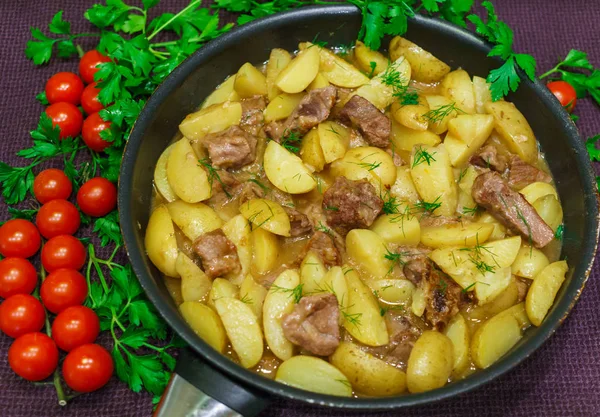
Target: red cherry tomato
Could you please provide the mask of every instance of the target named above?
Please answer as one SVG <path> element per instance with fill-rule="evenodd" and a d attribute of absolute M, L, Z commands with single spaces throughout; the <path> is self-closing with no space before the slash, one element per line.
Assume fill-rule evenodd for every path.
<path fill-rule="evenodd" d="M 43 246 L 41 257 L 43 267 L 50 273 L 62 268 L 68 268 L 78 270 L 82 268 L 86 259 L 86 252 L 82 243 L 76 238 L 70 235 L 60 235 L 52 238 Z"/>
<path fill-rule="evenodd" d="M 572 112 L 576 104 L 577 98 L 577 94 L 575 89 L 568 82 L 564 81 L 554 81 L 547 84 L 548 89 L 551 91 L 561 104 L 568 112 Z"/>
<path fill-rule="evenodd" d="M 93 82 L 95 73 L 98 71 L 97 65 L 107 62 L 111 62 L 110 58 L 100 53 L 96 50 L 90 50 L 84 54 L 80 61 L 79 66 L 79 72 L 82 78 L 85 82 L 89 84 Z"/>
<path fill-rule="evenodd" d="M 79 212 L 75 205 L 66 200 L 61 199 L 58 199 L 45 203 L 39 210 L 36 217 L 36 224 L 41 235 L 48 239 L 60 235 L 73 235 L 78 229 L 81 221 Z"/>
<path fill-rule="evenodd" d="M 87 344 L 78 347 L 71 351 L 66 357 L 62 365 L 63 377 L 67 385 L 76 392 L 92 392 L 104 386 L 110 379 L 113 373 L 114 367 L 113 361 L 110 353 L 100 346 L 96 344 Z"/>
<path fill-rule="evenodd" d="M 100 327 L 99 318 L 93 310 L 84 306 L 73 306 L 67 308 L 59 313 L 54 320 L 52 327 L 52 337 L 60 349 L 68 352 L 79 346 L 86 344 L 93 343 L 96 339 L 100 331 Z"/>
<path fill-rule="evenodd" d="M 72 191 L 72 183 L 62 170 L 51 168 L 42 171 L 34 178 L 33 191 L 36 198 L 40 203 L 44 204 L 52 200 L 59 199 L 68 199 Z"/>
<path fill-rule="evenodd" d="M 16 294 L 6 300 L 0 304 L 0 329 L 6 334 L 11 337 L 16 338 L 28 333 L 40 331 L 45 323 L 45 311 L 39 300 L 28 294 Z"/>
<path fill-rule="evenodd" d="M 0 227 L 0 253 L 5 257 L 15 257 L 28 258 L 32 256 L 39 250 L 41 243 L 41 238 L 38 230 L 33 223 L 22 219 L 14 219 L 8 221 Z"/>
<path fill-rule="evenodd" d="M 83 82 L 80 77 L 73 73 L 69 72 L 59 72 L 51 77 L 47 82 L 45 88 L 46 96 L 49 103 L 52 104 L 60 102 L 66 102 L 75 105 L 79 105 L 84 86 Z"/>
<path fill-rule="evenodd" d="M 17 294 L 29 294 L 35 289 L 37 282 L 37 272 L 34 266 L 28 260 L 21 258 L 12 257 L 6 258 L 0 261 L 0 297 L 7 299 L 11 296 Z"/>
<path fill-rule="evenodd" d="M 83 121 L 83 116 L 80 110 L 73 104 L 65 102 L 61 102 L 50 105 L 45 111 L 52 121 L 52 125 L 60 127 L 60 140 L 69 137 L 75 137 L 79 135 L 82 129 Z"/>
<path fill-rule="evenodd" d="M 96 81 L 86 86 L 83 92 L 81 100 L 81 104 L 86 114 L 90 115 L 99 111 L 106 107 L 99 101 L 98 96 L 100 89 L 96 88 Z"/>
<path fill-rule="evenodd" d="M 86 118 L 83 123 L 82 134 L 83 140 L 90 149 L 97 152 L 101 152 L 112 144 L 100 137 L 100 132 L 110 128 L 111 123 L 103 120 L 98 113 L 94 113 Z"/>
<path fill-rule="evenodd" d="M 29 381 L 39 381 L 45 379 L 53 373 L 58 364 L 58 350 L 53 340 L 48 336 L 42 333 L 28 333 L 16 339 L 10 347 L 8 353 L 8 360 L 10 366 L 16 374 Z"/>
<path fill-rule="evenodd" d="M 59 269 L 50 274 L 43 282 L 40 289 L 40 295 L 43 303 L 50 312 L 57 314 L 69 307 L 83 304 L 87 296 L 88 290 L 87 284 L 85 278 L 78 271 L 71 269 Z"/>
<path fill-rule="evenodd" d="M 116 207 L 117 201 L 117 189 L 115 185 L 103 177 L 95 177 L 83 184 L 77 194 L 77 202 L 81 210 L 86 214 L 95 217 L 101 217 L 109 213 Z"/>

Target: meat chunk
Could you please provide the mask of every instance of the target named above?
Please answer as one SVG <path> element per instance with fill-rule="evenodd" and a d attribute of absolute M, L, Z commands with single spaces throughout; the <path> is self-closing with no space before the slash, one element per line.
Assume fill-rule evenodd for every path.
<path fill-rule="evenodd" d="M 290 237 L 297 237 L 311 232 L 313 228 L 311 223 L 307 216 L 299 211 L 293 208 L 287 207 L 283 207 L 289 218 L 291 227 L 290 232 Z"/>
<path fill-rule="evenodd" d="M 498 153 L 498 151 L 496 147 L 492 145 L 488 145 L 481 148 L 478 153 L 477 153 L 470 158 L 470 164 L 484 168 L 488 168 L 501 173 L 505 171 L 507 167 L 507 160 L 505 156 Z"/>
<path fill-rule="evenodd" d="M 331 110 L 335 103 L 337 95 L 337 91 L 335 87 L 330 86 L 322 88 L 311 90 L 300 102 L 296 108 L 285 122 L 273 122 L 266 126 L 265 131 L 270 138 L 279 142 L 283 136 L 287 135 L 293 132 L 302 136 L 315 126 L 324 121 L 329 117 Z"/>
<path fill-rule="evenodd" d="M 234 198 L 237 193 L 237 191 L 241 184 L 232 174 L 224 170 L 217 170 L 218 179 L 215 177 L 212 178 L 211 187 L 211 197 L 209 201 L 210 205 L 219 206 Z"/>
<path fill-rule="evenodd" d="M 342 260 L 340 252 L 337 248 L 332 237 L 325 233 L 320 231 L 316 231 L 309 241 L 304 252 L 312 251 L 318 255 L 326 267 L 339 266 L 342 264 Z"/>
<path fill-rule="evenodd" d="M 518 233 L 533 243 L 536 248 L 542 248 L 552 241 L 554 237 L 554 232 L 544 221 L 521 194 L 511 189 L 507 182 L 496 172 L 488 172 L 478 176 L 474 182 L 472 190 L 473 199 L 481 206 L 485 208 L 496 218 L 514 233 Z"/>
<path fill-rule="evenodd" d="M 519 190 L 532 183 L 537 182 L 544 182 L 549 183 L 552 181 L 552 177 L 545 172 L 527 163 L 517 156 L 515 155 L 511 158 L 508 179 L 508 184 L 513 188 Z"/>
<path fill-rule="evenodd" d="M 337 298 L 332 294 L 320 294 L 303 297 L 291 313 L 284 317 L 282 321 L 283 330 L 285 337 L 293 343 L 316 355 L 325 356 L 332 354 L 340 343 L 339 318 L 339 310 Z"/>
<path fill-rule="evenodd" d="M 459 312 L 459 307 L 462 291 L 459 285 L 441 271 L 437 269 L 429 259 L 423 256 L 409 261 L 403 266 L 403 272 L 407 278 L 421 289 L 424 295 L 426 304 L 425 311 L 425 319 L 434 327 L 439 331 L 443 331 L 451 318 Z"/>
<path fill-rule="evenodd" d="M 266 107 L 266 103 L 263 95 L 241 100 L 242 112 L 240 127 L 253 136 L 258 136 L 261 129 L 264 123 L 264 111 Z"/>
<path fill-rule="evenodd" d="M 376 189 L 366 180 L 352 181 L 340 175 L 333 184 L 323 195 L 323 207 L 326 208 L 325 215 L 328 223 L 335 231 L 344 236 L 351 230 L 357 228 L 366 228 L 370 226 L 380 213 L 383 207 L 383 201 L 377 194 Z"/>
<path fill-rule="evenodd" d="M 355 95 L 344 106 L 339 116 L 342 121 L 349 124 L 355 125 L 363 135 L 367 142 L 372 146 L 383 148 L 388 147 L 390 143 L 391 125 L 390 119 L 376 108 L 373 104 L 361 96 Z"/>
<path fill-rule="evenodd" d="M 402 158 L 398 153 L 393 150 L 395 149 L 386 149 L 386 153 L 388 153 L 391 157 L 392 155 L 393 162 L 395 166 L 399 167 L 404 165 L 404 162 Z"/>
<path fill-rule="evenodd" d="M 221 228 L 205 234 L 198 237 L 194 243 L 194 249 L 201 259 L 204 271 L 211 278 L 224 276 L 229 273 L 238 273 L 241 269 L 241 265 L 238 256 L 236 247 L 225 235 Z"/>
<path fill-rule="evenodd" d="M 233 126 L 226 130 L 215 134 L 210 134 L 205 137 L 203 142 L 208 151 L 209 156 L 213 166 L 217 168 L 229 169 L 230 168 L 236 169 L 251 163 L 255 160 L 257 139 L 242 129 L 238 126 Z"/>
<path fill-rule="evenodd" d="M 264 189 L 254 182 L 247 181 L 240 184 L 234 189 L 234 193 L 237 197 L 240 205 L 252 199 L 263 198 L 266 194 Z"/>

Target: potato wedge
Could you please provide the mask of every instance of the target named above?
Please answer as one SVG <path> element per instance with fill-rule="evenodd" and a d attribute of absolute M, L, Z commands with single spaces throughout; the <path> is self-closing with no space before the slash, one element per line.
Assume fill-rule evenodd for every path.
<path fill-rule="evenodd" d="M 183 138 L 175 143 L 173 148 L 169 156 L 167 167 L 167 178 L 175 194 L 185 202 L 190 203 L 195 203 L 206 200 L 211 197 L 211 188 L 206 171 L 199 164 L 197 155 L 194 152 L 187 138 Z"/>
<path fill-rule="evenodd" d="M 414 246 L 418 245 L 421 240 L 421 227 L 417 216 L 411 216 L 408 211 L 404 207 L 398 207 L 399 214 L 383 214 L 379 216 L 371 226 L 370 230 L 382 237 L 385 242 Z"/>
<path fill-rule="evenodd" d="M 511 314 L 506 314 L 500 313 L 483 323 L 475 333 L 471 341 L 471 356 L 476 366 L 482 369 L 489 367 L 508 352 L 522 337 L 522 330 L 518 320 Z"/>
<path fill-rule="evenodd" d="M 325 162 L 330 163 L 344 156 L 349 147 L 350 135 L 349 129 L 338 123 L 333 121 L 327 121 L 319 124 L 318 129 L 317 127 L 320 144 Z"/>
<path fill-rule="evenodd" d="M 392 123 L 392 129 L 391 140 L 396 151 L 404 151 L 406 155 L 410 155 L 416 145 L 420 145 L 435 146 L 441 143 L 440 137 L 436 134 L 428 130 L 422 131 L 411 129 L 393 120 Z M 402 153 L 399 154 L 404 157 Z"/>
<path fill-rule="evenodd" d="M 558 194 L 555 188 L 550 184 L 543 182 L 535 182 L 528 185 L 519 191 L 531 205 L 539 199 L 548 195 L 551 195 L 558 199 Z"/>
<path fill-rule="evenodd" d="M 320 60 L 319 48 L 308 48 L 299 52 L 297 56 L 277 75 L 275 85 L 284 92 L 292 94 L 301 92 L 307 88 L 315 78 L 319 72 Z"/>
<path fill-rule="evenodd" d="M 223 103 L 229 101 L 233 102 L 240 101 L 240 98 L 234 87 L 236 76 L 234 75 L 229 77 L 214 90 L 206 99 L 202 104 L 201 109 L 204 109 L 213 105 Z"/>
<path fill-rule="evenodd" d="M 459 313 L 452 318 L 447 327 L 444 333 L 451 341 L 453 346 L 454 357 L 453 372 L 456 373 L 461 373 L 469 366 L 470 354 L 469 350 L 470 346 L 470 339 L 469 330 L 465 318 Z"/>
<path fill-rule="evenodd" d="M 376 181 L 381 182 L 386 188 L 392 185 L 396 181 L 397 170 L 395 165 L 391 156 L 381 148 L 371 147 L 357 147 L 349 150 L 344 157 L 344 160 L 366 169 L 374 176 Z"/>
<path fill-rule="evenodd" d="M 434 147 L 424 145 L 415 148 L 411 157 L 410 165 L 411 175 L 415 186 L 422 200 L 428 203 L 441 203 L 440 207 L 435 210 L 434 215 L 450 216 L 454 215 L 457 205 L 458 191 L 448 154 L 443 144 Z"/>
<path fill-rule="evenodd" d="M 484 106 L 487 113 L 492 115 L 495 120 L 495 128 L 511 152 L 515 153 L 525 161 L 531 163 L 537 159 L 538 151 L 535 135 L 525 117 L 516 107 L 513 103 L 502 101 L 488 102 Z"/>
<path fill-rule="evenodd" d="M 171 187 L 168 181 L 167 174 L 167 165 L 169 156 L 173 148 L 174 144 L 171 144 L 163 151 L 157 162 L 154 172 L 154 185 L 160 196 L 170 203 L 176 200 L 177 196 Z"/>
<path fill-rule="evenodd" d="M 239 209 L 242 216 L 252 223 L 254 228 L 260 227 L 274 234 L 282 236 L 290 236 L 290 221 L 288 216 L 282 207 L 278 204 L 270 200 L 262 199 L 252 199 L 241 205 Z"/>
<path fill-rule="evenodd" d="M 487 80 L 478 76 L 474 76 L 472 81 L 475 99 L 475 109 L 478 114 L 485 114 L 485 104 L 492 101 L 490 86 L 487 82 Z"/>
<path fill-rule="evenodd" d="M 389 252 L 382 237 L 373 231 L 366 229 L 353 229 L 346 235 L 346 248 L 348 257 L 363 271 L 371 277 L 375 279 L 380 279 L 385 278 L 393 267 L 393 263 L 384 256 Z"/>
<path fill-rule="evenodd" d="M 380 314 L 380 308 L 378 303 L 370 289 L 360 279 L 358 273 L 354 270 L 346 270 L 345 276 L 348 288 L 347 306 L 344 306 L 344 327 L 353 337 L 362 343 L 371 346 L 382 346 L 389 343 L 389 336 L 384 318 Z"/>
<path fill-rule="evenodd" d="M 263 306 L 263 326 L 265 339 L 270 349 L 276 357 L 284 361 L 292 357 L 294 350 L 294 345 L 285 337 L 281 323 L 284 316 L 290 313 L 294 307 L 294 292 L 300 283 L 300 278 L 297 271 L 293 270 L 286 270 L 279 275 L 273 283 L 265 298 Z"/>
<path fill-rule="evenodd" d="M 228 273 L 225 277 L 236 285 L 240 285 L 245 276 L 249 273 L 252 263 L 253 255 L 250 236 L 251 230 L 247 220 L 243 215 L 237 215 L 232 218 L 226 223 L 222 227 L 223 232 L 230 241 L 235 245 L 241 268 L 240 272 L 236 273 Z"/>
<path fill-rule="evenodd" d="M 447 382 L 452 372 L 454 364 L 454 357 L 452 341 L 448 337 L 441 333 L 434 331 L 424 331 L 415 343 L 408 360 L 407 369 L 407 384 L 409 392 L 414 393 L 424 392 L 444 386 Z"/>
<path fill-rule="evenodd" d="M 235 90 L 241 98 L 249 98 L 258 95 L 267 96 L 267 84 L 265 75 L 250 63 L 246 63 L 241 66 L 236 75 L 234 85 Z"/>
<path fill-rule="evenodd" d="M 419 195 L 415 188 L 410 172 L 410 168 L 406 165 L 397 167 L 397 173 L 396 180 L 390 189 L 390 194 L 394 197 L 401 201 L 409 203 L 416 203 L 419 199 Z"/>
<path fill-rule="evenodd" d="M 477 244 L 482 244 L 487 241 L 493 230 L 493 225 L 484 223 L 458 223 L 454 224 L 450 223 L 445 225 L 424 227 L 421 230 L 421 243 L 432 248 L 441 248 L 451 246 L 474 246 Z"/>
<path fill-rule="evenodd" d="M 401 56 L 387 67 L 385 71 L 376 76 L 360 87 L 354 92 L 347 97 L 348 101 L 352 96 L 357 95 L 366 99 L 379 109 L 384 111 L 394 100 L 394 88 L 392 84 L 408 85 L 411 79 L 411 68 L 407 60 L 402 57 Z M 390 81 L 390 77 L 395 78 L 397 72 L 400 83 L 396 80 L 393 82 Z"/>
<path fill-rule="evenodd" d="M 239 288 L 226 279 L 220 278 L 215 278 L 208 296 L 207 305 L 212 308 L 216 309 L 215 305 L 215 301 L 222 298 L 239 298 Z"/>
<path fill-rule="evenodd" d="M 506 227 L 502 224 L 494 217 L 490 213 L 485 212 L 480 215 L 478 221 L 481 223 L 488 223 L 493 225 L 494 229 L 488 240 L 491 241 L 504 239 L 506 236 L 506 231 L 507 233 Z"/>
<path fill-rule="evenodd" d="M 359 69 L 368 74 L 372 74 L 377 75 L 385 71 L 389 64 L 389 60 L 384 55 L 377 51 L 372 50 L 369 48 L 361 41 L 356 41 L 354 52 L 354 58 Z"/>
<path fill-rule="evenodd" d="M 202 203 L 187 203 L 181 200 L 170 203 L 166 206 L 173 221 L 192 242 L 202 235 L 215 230 L 221 227 L 223 223 L 221 219 L 212 208 Z"/>
<path fill-rule="evenodd" d="M 166 206 L 160 205 L 152 212 L 146 229 L 145 240 L 145 246 L 148 256 L 151 261 L 163 274 L 173 277 L 178 277 L 179 275 L 176 270 L 176 261 L 179 253 L 173 223 Z"/>
<path fill-rule="evenodd" d="M 184 119 L 179 126 L 181 133 L 190 140 L 198 140 L 210 133 L 214 133 L 222 131 L 233 125 L 239 125 L 241 119 L 242 111 L 241 102 L 236 102 L 226 101 L 226 102 L 215 104 L 188 115 Z"/>
<path fill-rule="evenodd" d="M 269 101 L 271 101 L 282 92 L 276 85 L 276 79 L 283 69 L 291 62 L 292 58 L 289 52 L 283 49 L 277 48 L 271 49 L 271 52 L 266 67 L 266 73 L 267 93 Z"/>
<path fill-rule="evenodd" d="M 315 45 L 309 44 L 307 50 L 313 49 L 317 49 L 320 55 L 320 66 L 319 71 L 330 83 L 339 87 L 350 88 L 357 88 L 369 82 L 369 78 L 366 76 L 358 69 L 348 62 L 326 49 Z"/>
<path fill-rule="evenodd" d="M 247 368 L 253 368 L 260 360 L 263 353 L 263 341 L 262 332 L 256 317 L 250 307 L 246 304 L 238 299 L 225 297 L 215 301 L 215 306 L 234 350 L 238 356 L 241 365 Z"/>
<path fill-rule="evenodd" d="M 350 397 L 352 393 L 352 389 L 350 383 L 344 374 L 334 366 L 324 360 L 310 356 L 298 355 L 284 361 L 279 367 L 276 374 L 275 380 L 281 383 L 298 388 L 317 393 L 324 394 Z"/>
<path fill-rule="evenodd" d="M 282 93 L 271 100 L 267 106 L 264 113 L 265 123 L 269 123 L 273 121 L 285 119 L 291 115 L 304 96 L 304 93 L 292 94 Z"/>
<path fill-rule="evenodd" d="M 264 169 L 267 176 L 274 185 L 281 190 L 293 194 L 300 194 L 308 192 L 314 189 L 317 184 L 311 173 L 299 157 L 291 153 L 274 141 L 270 141 L 267 146 L 264 155 Z"/>
<path fill-rule="evenodd" d="M 259 227 L 252 231 L 250 235 L 252 251 L 252 269 L 261 275 L 266 273 L 272 269 L 276 265 L 279 254 L 279 241 L 276 235 L 261 227 Z"/>
<path fill-rule="evenodd" d="M 427 101 L 424 96 L 418 96 L 418 104 L 401 104 L 400 100 L 396 100 L 392 103 L 391 112 L 394 119 L 400 124 L 410 129 L 421 131 L 427 131 L 429 124 L 428 119 L 423 116 L 428 113 L 430 109 Z"/>
<path fill-rule="evenodd" d="M 303 137 L 300 152 L 300 156 L 304 164 L 308 167 L 312 168 L 316 172 L 322 171 L 326 163 L 326 162 L 321 145 L 318 129 L 313 128 Z"/>
<path fill-rule="evenodd" d="M 191 301 L 204 302 L 209 294 L 212 284 L 212 280 L 187 256 L 183 252 L 179 252 L 176 262 L 176 270 L 181 278 L 181 289 L 183 301 Z"/>
<path fill-rule="evenodd" d="M 478 151 L 491 134 L 494 126 L 494 119 L 489 115 L 461 115 L 449 121 L 448 126 L 448 133 L 444 142 L 449 154 L 450 160 L 454 167 L 461 167 Z"/>
<path fill-rule="evenodd" d="M 429 121 L 429 130 L 434 133 L 439 135 L 447 131 L 449 121 L 456 117 L 460 114 L 464 113 L 456 103 L 444 96 L 438 95 L 426 95 L 425 98 L 431 110 L 423 116 Z"/>
<path fill-rule="evenodd" d="M 262 323 L 263 304 L 267 293 L 267 289 L 256 282 L 251 274 L 248 274 L 241 283 L 240 288 L 240 300 L 248 305 L 254 313 L 259 322 Z"/>
<path fill-rule="evenodd" d="M 562 207 L 556 198 L 552 195 L 547 195 L 540 198 L 533 203 L 533 206 L 542 219 L 543 219 L 555 233 L 557 229 L 563 222 L 563 212 Z"/>
<path fill-rule="evenodd" d="M 546 255 L 541 250 L 523 243 L 515 260 L 511 267 L 512 274 L 524 278 L 533 279 L 550 263 Z"/>
<path fill-rule="evenodd" d="M 300 268 L 300 279 L 303 286 L 303 293 L 308 294 L 316 293 L 323 288 L 322 283 L 327 271 L 321 260 L 321 258 L 312 251 L 309 251 L 302 262 Z"/>
<path fill-rule="evenodd" d="M 518 301 L 519 291 L 515 278 L 513 277 L 506 289 L 489 303 L 475 306 L 468 311 L 465 316 L 467 320 L 479 323 L 484 321 L 516 305 Z"/>
<path fill-rule="evenodd" d="M 413 73 L 412 77 L 417 81 L 425 83 L 433 83 L 441 80 L 446 74 L 450 72 L 450 67 L 427 51 L 415 44 L 399 36 L 395 36 L 391 41 L 389 47 L 390 58 L 394 60 L 403 55 L 410 64 Z"/>
<path fill-rule="evenodd" d="M 316 290 L 318 292 L 328 292 L 336 296 L 341 311 L 343 312 L 348 304 L 348 286 L 346 281 L 344 271 L 350 270 L 349 266 L 344 269 L 338 266 L 334 266 L 329 269 L 323 277 L 323 278 Z M 340 323 L 342 324 L 346 318 L 352 322 L 354 321 L 352 316 L 348 316 L 342 313 L 340 316 Z"/>
<path fill-rule="evenodd" d="M 400 394 L 406 390 L 406 374 L 402 371 L 392 366 L 370 354 L 365 352 L 356 345 L 349 342 L 342 342 L 330 358 L 330 362 L 344 374 L 352 384 L 352 386 L 356 391 L 369 396 L 388 396 Z"/>
<path fill-rule="evenodd" d="M 422 317 L 427 303 L 423 289 L 421 287 L 417 287 L 414 291 L 412 297 L 411 311 L 414 315 L 418 317 Z"/>
<path fill-rule="evenodd" d="M 477 279 L 475 287 L 475 292 L 479 305 L 482 305 L 494 300 L 498 296 L 509 286 L 512 280 L 511 270 L 509 266 L 501 269 L 494 268 L 494 271 L 488 271 L 479 276 Z"/>
<path fill-rule="evenodd" d="M 452 101 L 455 102 L 458 107 L 466 113 L 471 114 L 475 114 L 475 100 L 473 84 L 469 75 L 467 72 L 461 69 L 457 69 L 448 73 L 443 79 L 441 83 L 441 90 L 444 95 Z"/>
<path fill-rule="evenodd" d="M 532 324 L 536 326 L 540 326 L 554 302 L 556 296 L 565 279 L 568 268 L 567 262 L 563 260 L 552 263 L 545 267 L 535 278 L 527 294 L 526 301 L 526 309 L 527 315 Z"/>
<path fill-rule="evenodd" d="M 329 86 L 331 85 L 329 81 L 320 73 L 318 73 L 314 80 L 309 85 L 306 90 L 309 91 L 316 89 L 324 88 Z"/>
<path fill-rule="evenodd" d="M 226 345 L 226 333 L 220 318 L 216 312 L 205 305 L 198 302 L 188 301 L 183 303 L 179 306 L 179 310 L 185 321 L 189 324 L 193 331 L 207 343 L 220 353 L 224 352 Z"/>
<path fill-rule="evenodd" d="M 405 279 L 383 279 L 379 280 L 372 280 L 367 283 L 378 298 L 390 304 L 406 304 L 410 303 L 415 287 L 411 282 Z"/>

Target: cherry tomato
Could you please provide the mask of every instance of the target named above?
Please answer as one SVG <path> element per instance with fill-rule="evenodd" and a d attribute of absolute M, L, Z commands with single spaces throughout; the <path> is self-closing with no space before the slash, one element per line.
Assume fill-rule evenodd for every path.
<path fill-rule="evenodd" d="M 117 189 L 115 185 L 103 177 L 95 177 L 83 184 L 79 190 L 77 196 L 77 202 L 81 210 L 86 214 L 95 217 L 101 217 L 109 213 L 116 207 L 117 201 Z"/>
<path fill-rule="evenodd" d="M 33 191 L 36 198 L 40 203 L 44 204 L 52 200 L 59 199 L 68 199 L 72 191 L 72 183 L 62 170 L 51 168 L 42 171 L 34 178 Z"/>
<path fill-rule="evenodd" d="M 94 113 L 86 118 L 83 123 L 82 134 L 83 140 L 90 149 L 97 152 L 102 152 L 105 148 L 109 147 L 111 143 L 101 138 L 100 133 L 104 130 L 110 128 L 111 123 L 103 120 L 98 113 Z"/>
<path fill-rule="evenodd" d="M 29 294 L 35 289 L 37 282 L 37 272 L 34 266 L 28 260 L 21 258 L 11 257 L 0 260 L 0 297 L 4 298 L 8 298 L 13 295 L 18 294 Z"/>
<path fill-rule="evenodd" d="M 111 62 L 110 58 L 100 53 L 96 50 L 90 50 L 84 54 L 80 61 L 79 66 L 79 72 L 82 78 L 85 82 L 89 84 L 93 82 L 95 73 L 98 71 L 97 65 L 107 62 Z"/>
<path fill-rule="evenodd" d="M 78 229 L 81 221 L 79 212 L 75 205 L 64 199 L 57 199 L 46 203 L 39 209 L 36 218 L 36 224 L 41 235 L 48 239 L 60 235 L 73 235 Z"/>
<path fill-rule="evenodd" d="M 69 307 L 83 304 L 87 295 L 88 289 L 85 278 L 77 270 L 66 269 L 59 269 L 50 274 L 43 282 L 40 289 L 40 295 L 43 303 L 50 312 L 57 314 Z"/>
<path fill-rule="evenodd" d="M 69 137 L 75 137 L 79 135 L 82 129 L 83 121 L 83 116 L 80 110 L 73 104 L 65 102 L 61 102 L 50 105 L 45 111 L 52 121 L 52 125 L 60 127 L 60 140 Z"/>
<path fill-rule="evenodd" d="M 577 99 L 577 95 L 576 91 L 568 82 L 564 81 L 554 81 L 547 84 L 548 89 L 551 91 L 561 104 L 568 112 L 572 112 L 576 104 Z"/>
<path fill-rule="evenodd" d="M 8 360 L 10 366 L 16 374 L 29 381 L 39 381 L 45 379 L 51 375 L 57 367 L 59 355 L 58 350 L 53 340 L 48 336 L 42 333 L 37 332 L 26 334 L 16 339 L 10 347 L 8 353 Z"/>
<path fill-rule="evenodd" d="M 16 294 L 6 300 L 0 304 L 0 329 L 6 334 L 11 337 L 16 338 L 28 333 L 40 331 L 45 323 L 45 311 L 39 300 L 28 294 Z"/>
<path fill-rule="evenodd" d="M 59 72 L 51 77 L 47 82 L 45 88 L 46 96 L 49 103 L 52 104 L 60 102 L 66 102 L 75 105 L 79 105 L 84 86 L 83 82 L 80 77 L 73 73 L 69 72 Z"/>
<path fill-rule="evenodd" d="M 32 256 L 39 250 L 41 243 L 41 238 L 39 233 L 34 224 L 26 220 L 20 219 L 14 219 L 8 221 L 0 227 L 0 253 L 5 257 L 17 257 L 28 258 Z"/>
<path fill-rule="evenodd" d="M 76 392 L 92 392 L 104 386 L 110 379 L 113 373 L 114 367 L 113 361 L 109 352 L 102 347 L 96 344 L 88 344 L 77 347 L 66 356 L 62 366 L 63 377 L 67 385 Z"/>
<path fill-rule="evenodd" d="M 68 352 L 79 346 L 86 344 L 93 343 L 96 339 L 100 331 L 100 327 L 99 318 L 93 310 L 84 306 L 73 306 L 67 308 L 59 313 L 54 320 L 52 327 L 52 337 L 60 349 Z"/>
<path fill-rule="evenodd" d="M 81 104 L 86 114 L 90 115 L 99 111 L 106 107 L 99 101 L 98 96 L 100 89 L 96 88 L 96 82 L 94 82 L 85 87 L 81 99 Z"/>
<path fill-rule="evenodd" d="M 76 238 L 70 235 L 60 235 L 52 238 L 43 246 L 41 257 L 43 267 L 50 273 L 62 268 L 68 268 L 78 270 L 82 268 L 86 259 L 86 252 L 82 243 Z"/>

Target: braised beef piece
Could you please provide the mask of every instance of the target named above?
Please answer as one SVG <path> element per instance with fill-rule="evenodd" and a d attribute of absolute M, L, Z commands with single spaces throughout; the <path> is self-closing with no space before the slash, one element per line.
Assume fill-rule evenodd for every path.
<path fill-rule="evenodd" d="M 328 118 L 331 110 L 335 103 L 337 95 L 337 91 L 335 87 L 330 86 L 322 88 L 311 90 L 300 102 L 296 108 L 288 118 L 283 122 L 278 121 L 268 124 L 265 128 L 266 134 L 272 139 L 280 142 L 281 138 L 293 132 L 301 136 L 305 134 L 311 129 Z"/>
<path fill-rule="evenodd" d="M 311 223 L 307 216 L 296 209 L 284 206 L 283 209 L 287 214 L 290 220 L 291 229 L 290 230 L 290 237 L 296 237 L 312 232 L 313 228 Z"/>
<path fill-rule="evenodd" d="M 350 230 L 358 228 L 368 228 L 374 221 L 380 213 L 383 207 L 383 201 L 377 194 L 376 190 L 367 180 L 353 181 L 341 176 L 325 191 L 323 198 L 323 206 L 325 210 L 325 214 L 328 224 L 337 232 L 344 237 Z"/>
<path fill-rule="evenodd" d="M 393 157 L 392 158 L 395 166 L 399 167 L 404 165 L 404 162 L 401 156 L 396 152 L 392 149 L 386 149 L 386 153 Z"/>
<path fill-rule="evenodd" d="M 266 103 L 263 96 L 257 96 L 241 100 L 242 112 L 240 127 L 253 136 L 258 136 L 261 129 L 264 123 L 264 111 L 266 107 Z"/>
<path fill-rule="evenodd" d="M 212 165 L 216 168 L 228 169 L 230 168 L 235 169 L 240 168 L 253 162 L 256 157 L 256 149 L 257 139 L 253 136 L 242 129 L 238 126 L 233 126 L 228 129 L 219 133 L 209 134 L 203 139 L 203 144 L 207 149 Z"/>
<path fill-rule="evenodd" d="M 355 95 L 345 104 L 339 115 L 339 117 L 342 122 L 356 126 L 363 135 L 367 142 L 372 146 L 383 148 L 388 147 L 390 143 L 391 125 L 390 119 L 365 98 Z"/>
<path fill-rule="evenodd" d="M 332 294 L 328 293 L 307 296 L 303 297 L 294 308 L 294 310 L 283 318 L 282 323 L 283 332 L 286 338 L 293 343 L 316 355 L 323 356 L 327 356 L 333 354 L 340 342 L 339 319 L 339 310 L 337 298 Z"/>
<path fill-rule="evenodd" d="M 518 290 L 518 295 L 517 302 L 521 302 L 525 300 L 529 287 L 529 282 L 531 281 L 520 277 L 516 277 L 516 283 Z"/>
<path fill-rule="evenodd" d="M 195 252 L 198 254 L 202 261 L 204 271 L 210 278 L 220 277 L 230 273 L 236 273 L 240 271 L 241 267 L 240 262 L 238 258 L 236 246 L 227 238 L 221 229 L 216 229 L 197 238 L 193 244 Z"/>
<path fill-rule="evenodd" d="M 554 237 L 554 232 L 544 221 L 522 195 L 509 187 L 508 183 L 497 173 L 491 171 L 480 175 L 475 179 L 472 190 L 473 199 L 481 206 L 488 210 L 498 220 L 515 233 L 519 233 L 527 240 L 531 240 L 536 248 L 542 248 L 552 241 Z"/>
<path fill-rule="evenodd" d="M 242 184 L 230 173 L 224 170 L 218 170 L 217 172 L 219 179 L 213 176 L 211 185 L 212 189 L 211 196 L 209 202 L 210 206 L 221 205 L 230 200 L 236 196 L 239 188 Z"/>
<path fill-rule="evenodd" d="M 421 256 L 408 261 L 403 268 L 404 275 L 419 288 L 423 291 L 425 297 L 426 305 L 424 315 L 425 319 L 435 328 L 439 331 L 443 331 L 451 318 L 459 312 L 459 306 L 462 299 L 462 290 L 459 285 L 455 283 L 453 279 L 447 276 L 441 271 L 425 256 Z"/>
<path fill-rule="evenodd" d="M 240 205 L 252 199 L 263 198 L 265 197 L 265 190 L 254 182 L 248 181 L 240 184 L 234 189 L 234 195 L 237 196 Z"/>
<path fill-rule="evenodd" d="M 537 182 L 544 182 L 549 183 L 552 181 L 552 177 L 545 172 L 527 163 L 517 156 L 515 155 L 511 158 L 508 179 L 508 184 L 513 188 L 519 190 L 532 183 Z"/>
<path fill-rule="evenodd" d="M 505 171 L 507 167 L 507 160 L 505 156 L 498 153 L 498 151 L 496 147 L 492 145 L 488 145 L 483 147 L 474 155 L 470 159 L 470 164 L 484 168 L 488 168 L 501 173 Z"/>
<path fill-rule="evenodd" d="M 321 231 L 316 231 L 310 239 L 302 256 L 302 260 L 307 252 L 312 251 L 320 257 L 326 267 L 335 266 L 339 266 L 342 264 L 342 260 L 340 252 L 337 248 L 332 237 Z"/>

